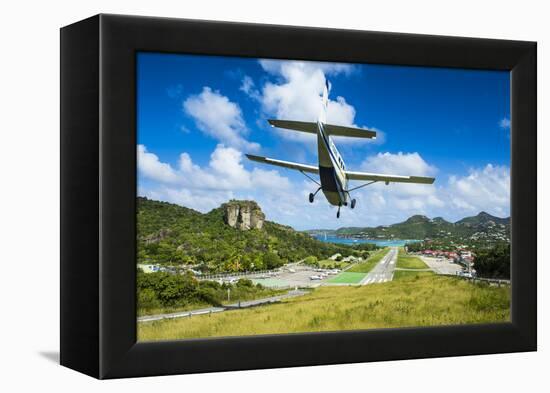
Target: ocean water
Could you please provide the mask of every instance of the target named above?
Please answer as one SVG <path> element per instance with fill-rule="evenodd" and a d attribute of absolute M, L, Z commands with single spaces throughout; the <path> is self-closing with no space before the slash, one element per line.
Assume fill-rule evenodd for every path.
<path fill-rule="evenodd" d="M 347 238 L 330 235 L 314 235 L 315 238 L 321 241 L 325 242 L 350 245 L 366 243 L 371 244 L 376 244 L 377 246 L 384 247 L 392 246 L 401 247 L 409 243 L 418 242 L 422 240 L 406 239 L 389 240 L 387 239 L 361 239 Z"/>

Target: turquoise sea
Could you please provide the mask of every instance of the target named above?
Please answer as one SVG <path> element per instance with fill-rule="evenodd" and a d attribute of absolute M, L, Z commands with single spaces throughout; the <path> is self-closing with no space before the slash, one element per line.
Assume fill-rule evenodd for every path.
<path fill-rule="evenodd" d="M 410 243 L 418 242 L 422 240 L 406 239 L 398 239 L 394 240 L 382 239 L 360 239 L 340 237 L 332 235 L 323 235 L 319 234 L 313 236 L 320 241 L 332 243 L 351 245 L 364 243 L 375 244 L 382 247 L 393 246 L 400 247 Z"/>

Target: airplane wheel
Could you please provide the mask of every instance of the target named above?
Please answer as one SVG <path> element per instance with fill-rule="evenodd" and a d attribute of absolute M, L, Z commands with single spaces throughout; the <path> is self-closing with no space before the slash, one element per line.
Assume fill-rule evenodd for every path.
<path fill-rule="evenodd" d="M 337 211 L 337 215 L 336 215 L 338 219 L 340 216 L 340 211 Z"/>
<path fill-rule="evenodd" d="M 309 195 L 309 202 L 312 203 L 313 203 L 314 199 L 314 195 L 315 194 L 311 193 Z"/>
<path fill-rule="evenodd" d="M 354 209 L 356 204 L 356 199 L 352 199 L 351 202 L 351 209 Z"/>

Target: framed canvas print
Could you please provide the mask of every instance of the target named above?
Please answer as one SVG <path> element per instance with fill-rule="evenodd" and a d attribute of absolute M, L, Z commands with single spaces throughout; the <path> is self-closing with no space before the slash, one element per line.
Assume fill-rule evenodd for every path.
<path fill-rule="evenodd" d="M 61 29 L 61 364 L 98 378 L 108 378 L 512 352 L 536 350 L 536 43 L 108 15 L 99 15 Z"/>

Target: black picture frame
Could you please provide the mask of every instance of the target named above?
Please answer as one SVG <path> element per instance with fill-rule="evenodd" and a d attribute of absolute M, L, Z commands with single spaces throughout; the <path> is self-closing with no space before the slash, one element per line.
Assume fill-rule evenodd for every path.
<path fill-rule="evenodd" d="M 536 42 L 530 42 L 278 26 L 101 14 L 62 28 L 61 33 L 61 364 L 97 378 L 109 378 L 283 367 L 528 351 L 537 349 L 536 215 L 536 106 Z M 328 61 L 503 70 L 511 70 L 511 200 L 512 306 L 510 323 L 218 338 L 136 343 L 136 51 Z"/>

